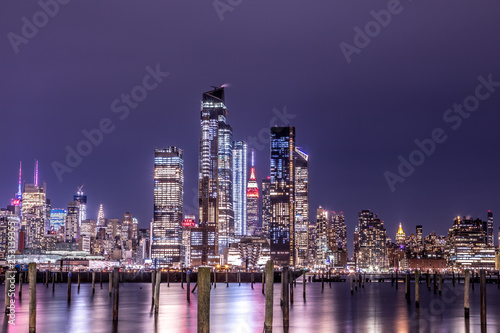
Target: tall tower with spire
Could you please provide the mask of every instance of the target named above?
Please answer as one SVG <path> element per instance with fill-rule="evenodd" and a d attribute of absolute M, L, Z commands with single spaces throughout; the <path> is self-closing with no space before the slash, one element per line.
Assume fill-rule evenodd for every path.
<path fill-rule="evenodd" d="M 44 236 L 49 227 L 48 208 L 47 210 L 46 186 L 44 182 L 43 185 L 39 185 L 38 176 L 38 161 L 35 159 L 34 184 L 25 184 L 22 195 L 22 213 L 21 228 L 26 231 L 26 247 L 34 249 L 42 249 Z"/>
<path fill-rule="evenodd" d="M 97 226 L 100 227 L 105 227 L 106 225 L 103 208 L 103 206 L 101 203 L 100 205 L 97 218 Z"/>
<path fill-rule="evenodd" d="M 255 169 L 254 158 L 254 150 L 252 150 L 250 177 L 248 182 L 246 191 L 247 201 L 247 207 L 246 211 L 247 215 L 247 236 L 256 236 L 257 234 L 259 223 L 259 190 L 258 185 L 256 181 Z"/>
<path fill-rule="evenodd" d="M 395 236 L 395 240 L 397 245 L 400 246 L 404 246 L 406 241 L 406 237 L 402 227 L 402 223 L 400 223 L 399 226 L 398 231 Z"/>

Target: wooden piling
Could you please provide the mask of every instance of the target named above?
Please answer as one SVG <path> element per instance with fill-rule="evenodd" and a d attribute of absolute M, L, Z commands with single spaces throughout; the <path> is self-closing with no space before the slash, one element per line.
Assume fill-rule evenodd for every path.
<path fill-rule="evenodd" d="M 321 276 L 322 286 L 322 290 L 324 290 L 324 272 L 322 272 Z"/>
<path fill-rule="evenodd" d="M 293 269 L 291 270 L 289 270 L 289 274 L 290 294 L 290 304 L 293 304 L 294 300 L 294 290 L 293 285 L 294 281 L 293 276 Z"/>
<path fill-rule="evenodd" d="M 266 331 L 272 330 L 273 316 L 273 304 L 274 282 L 274 265 L 272 260 L 269 260 L 266 264 L 266 268 L 265 270 L 266 274 L 265 278 L 266 284 L 266 289 L 265 296 L 266 294 L 265 311 L 265 320 L 264 327 Z"/>
<path fill-rule="evenodd" d="M 354 292 L 353 279 L 353 275 L 351 272 L 350 276 L 350 280 L 351 294 L 355 293 Z"/>
<path fill-rule="evenodd" d="M 152 270 L 151 276 L 152 290 L 152 294 L 151 298 L 152 300 L 152 304 L 154 304 L 155 294 L 156 278 L 156 270 L 154 270 L 153 272 Z"/>
<path fill-rule="evenodd" d="M 213 280 L 214 289 L 216 288 L 217 280 L 216 270 L 214 267 L 213 278 L 214 282 Z"/>
<path fill-rule="evenodd" d="M 254 272 L 252 269 L 251 274 L 251 288 L 253 291 L 254 287 Z"/>
<path fill-rule="evenodd" d="M 23 272 L 20 272 L 19 275 L 19 282 L 18 280 L 19 288 L 19 296 L 20 298 L 22 297 L 22 293 L 23 277 Z"/>
<path fill-rule="evenodd" d="M 198 295 L 197 302 L 198 300 L 197 313 L 197 333 L 210 333 L 210 267 L 200 267 L 198 270 Z"/>
<path fill-rule="evenodd" d="M 303 273 L 303 298 L 305 302 L 306 299 L 306 279 L 307 281 L 306 276 L 306 271 L 304 268 Z"/>
<path fill-rule="evenodd" d="M 439 295 L 442 295 L 442 286 L 443 280 L 441 272 L 439 275 Z"/>
<path fill-rule="evenodd" d="M 453 269 L 452 271 L 452 283 L 454 287 L 455 285 L 455 273 Z"/>
<path fill-rule="evenodd" d="M 93 271 L 92 274 L 92 292 L 94 295 L 95 291 L 95 271 Z"/>
<path fill-rule="evenodd" d="M 226 287 L 230 286 L 229 285 L 228 276 L 228 269 L 226 269 L 225 275 L 225 279 Z"/>
<path fill-rule="evenodd" d="M 241 276 L 240 272 L 241 273 L 239 269 L 237 273 L 238 285 L 241 286 Z"/>
<path fill-rule="evenodd" d="M 115 267 L 113 273 L 113 320 L 114 322 L 118 321 L 119 298 L 119 280 L 120 276 L 118 267 Z"/>
<path fill-rule="evenodd" d="M 5 273 L 5 314 L 9 314 L 10 312 L 9 305 L 10 307 L 10 302 L 9 291 L 11 283 L 11 276 L 14 275 L 15 277 L 15 273 L 16 272 L 7 270 Z"/>
<path fill-rule="evenodd" d="M 160 295 L 161 275 L 161 269 L 158 269 L 156 273 L 157 273 L 155 284 L 155 296 L 154 301 L 155 309 L 155 313 L 159 313 Z M 189 294 L 190 288 L 189 290 L 189 286 L 187 289 Z"/>
<path fill-rule="evenodd" d="M 286 267 L 283 267 L 282 277 L 283 281 L 283 306 L 282 311 L 283 309 L 283 327 L 287 328 L 288 326 L 289 328 L 289 270 L 288 266 L 284 266 Z"/>
<path fill-rule="evenodd" d="M 426 278 L 428 290 L 430 291 L 431 285 L 430 277 L 430 273 L 428 269 L 427 271 Z"/>
<path fill-rule="evenodd" d="M 480 271 L 480 309 L 481 327 L 485 330 L 487 324 L 486 307 L 486 272 L 484 269 Z"/>
<path fill-rule="evenodd" d="M 469 273 L 470 275 L 469 270 L 466 270 L 465 272 L 464 283 L 464 314 L 467 319 L 469 317 L 470 297 L 470 290 L 469 286 L 470 282 Z"/>
<path fill-rule="evenodd" d="M 168 267 L 167 269 L 167 287 L 169 287 L 170 281 L 170 271 Z"/>
<path fill-rule="evenodd" d="M 261 282 L 262 288 L 262 293 L 264 296 L 265 292 L 265 271 L 264 271 L 260 274 L 262 274 L 261 277 L 261 278 L 262 284 Z"/>
<path fill-rule="evenodd" d="M 365 286 L 366 274 L 364 271 L 363 273 L 362 288 L 366 287 Z"/>
<path fill-rule="evenodd" d="M 100 287 L 102 290 L 103 286 L 102 273 L 102 272 L 101 270 L 99 275 L 100 279 Z"/>
<path fill-rule="evenodd" d="M 181 269 L 181 288 L 184 289 L 184 279 L 183 275 L 184 269 Z"/>
<path fill-rule="evenodd" d="M 391 273 L 391 286 L 394 286 L 394 273 Z"/>
<path fill-rule="evenodd" d="M 331 289 L 331 273 L 330 268 L 328 272 L 328 278 L 329 286 Z"/>
<path fill-rule="evenodd" d="M 52 274 L 52 290 L 54 293 L 55 289 L 55 278 L 56 274 L 54 271 Z"/>
<path fill-rule="evenodd" d="M 408 289 L 409 283 L 409 275 L 408 272 L 405 276 L 405 297 L 408 301 L 409 299 L 409 287 Z"/>
<path fill-rule="evenodd" d="M 36 263 L 29 263 L 28 273 L 29 281 L 29 333 L 36 333 L 36 277 L 37 273 L 36 268 Z"/>
<path fill-rule="evenodd" d="M 437 274 L 438 273 L 434 272 L 433 284 L 434 288 L 434 294 L 436 294 L 437 290 Z"/>
<path fill-rule="evenodd" d="M 419 285 L 420 271 L 416 270 L 415 273 L 415 303 L 417 308 L 419 308 L 420 297 L 419 292 Z"/>
<path fill-rule="evenodd" d="M 396 289 L 398 289 L 398 270 L 396 270 L 396 276 L 395 281 Z"/>
<path fill-rule="evenodd" d="M 45 273 L 46 278 L 45 280 L 46 288 L 48 288 L 49 275 L 49 271 L 47 269 Z"/>
<path fill-rule="evenodd" d="M 71 283 L 72 281 L 71 272 L 68 272 L 67 285 L 67 301 L 70 302 L 71 300 Z"/>
<path fill-rule="evenodd" d="M 81 275 L 79 271 L 77 273 L 77 280 L 78 287 L 77 289 L 79 293 L 80 288 L 80 284 L 81 280 L 80 275 Z"/>
<path fill-rule="evenodd" d="M 190 296 L 191 292 L 190 285 L 190 270 L 187 270 L 186 275 L 186 286 L 187 284 L 186 292 L 187 302 L 190 303 Z"/>
<path fill-rule="evenodd" d="M 113 278 L 113 272 L 109 272 L 109 296 L 110 298 L 112 294 Z"/>

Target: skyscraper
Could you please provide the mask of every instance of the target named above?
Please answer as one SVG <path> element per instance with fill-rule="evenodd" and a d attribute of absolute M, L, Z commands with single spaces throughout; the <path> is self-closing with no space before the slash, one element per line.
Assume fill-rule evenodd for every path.
<path fill-rule="evenodd" d="M 105 227 L 106 225 L 106 223 L 103 209 L 103 205 L 101 203 L 98 211 L 97 224 L 98 227 Z"/>
<path fill-rule="evenodd" d="M 324 209 L 320 206 L 317 210 L 316 225 L 316 265 L 321 266 L 325 266 L 326 262 L 328 250 L 329 228 L 329 224 L 328 211 Z"/>
<path fill-rule="evenodd" d="M 60 227 L 64 227 L 65 225 L 65 219 L 67 214 L 67 210 L 60 208 L 53 208 L 52 210 L 51 208 L 50 221 L 50 229 L 52 229 L 56 231 L 59 230 Z"/>
<path fill-rule="evenodd" d="M 230 242 L 234 237 L 234 219 L 232 191 L 232 157 L 232 142 L 232 129 L 226 119 L 228 111 L 225 105 L 224 88 L 216 88 L 202 94 L 200 134 L 199 179 L 199 213 L 200 227 L 215 227 L 215 251 L 220 255 L 225 254 Z"/>
<path fill-rule="evenodd" d="M 347 252 L 347 234 L 346 230 L 345 217 L 342 211 L 338 213 L 332 211 L 331 218 L 331 226 L 332 234 L 330 246 L 329 246 L 332 251 L 342 251 Z"/>
<path fill-rule="evenodd" d="M 180 266 L 182 261 L 181 252 L 182 232 L 181 227 L 183 212 L 183 187 L 184 183 L 183 150 L 176 147 L 169 147 L 165 149 L 155 149 L 154 156 L 154 214 L 152 230 L 151 259 L 157 259 L 162 263 Z"/>
<path fill-rule="evenodd" d="M 234 141 L 233 148 L 233 201 L 234 217 L 235 235 L 238 239 L 247 235 L 247 196 L 246 192 L 247 180 L 247 143 L 243 141 Z"/>
<path fill-rule="evenodd" d="M 397 245 L 401 247 L 402 246 L 404 247 L 406 243 L 406 236 L 404 232 L 402 227 L 402 223 L 400 223 L 399 226 L 398 230 L 395 236 L 395 241 Z"/>
<path fill-rule="evenodd" d="M 88 196 L 84 195 L 83 188 L 84 185 L 81 186 L 76 188 L 78 189 L 76 195 L 74 195 L 74 202 L 77 202 L 79 206 L 79 211 L 78 222 L 79 226 L 81 226 L 81 222 L 86 219 L 87 219 L 86 214 L 87 208 L 86 210 L 87 204 L 87 197 Z"/>
<path fill-rule="evenodd" d="M 486 245 L 494 247 L 494 236 L 493 217 L 493 213 L 490 211 L 488 211 L 488 216 L 486 232 Z"/>
<path fill-rule="evenodd" d="M 295 192 L 295 229 L 297 264 L 304 265 L 306 264 L 307 256 L 308 240 L 309 210 L 309 156 L 304 152 L 297 148 L 296 147 L 294 152 Z"/>
<path fill-rule="evenodd" d="M 262 237 L 263 237 L 269 240 L 271 223 L 272 214 L 271 203 L 271 188 L 270 177 L 262 179 L 261 187 L 262 203 Z"/>
<path fill-rule="evenodd" d="M 81 216 L 79 212 L 79 207 L 80 207 L 79 203 L 75 201 L 72 201 L 68 203 L 67 213 L 65 221 L 65 241 L 68 242 L 73 242 L 73 243 L 77 241 L 79 237 L 80 231 L 79 217 Z"/>
<path fill-rule="evenodd" d="M 383 221 L 379 219 L 369 210 L 364 210 L 358 214 L 359 249 L 357 256 L 357 267 L 365 270 L 378 271 L 387 267 L 388 267 L 388 261 L 386 245 L 386 232 Z"/>
<path fill-rule="evenodd" d="M 43 239 L 49 227 L 49 218 L 47 210 L 46 185 L 47 184 L 39 185 L 38 178 L 38 161 L 35 161 L 35 167 L 34 184 L 25 184 L 24 187 L 22 197 L 22 215 L 21 226 L 26 232 L 26 247 L 34 249 L 42 249 Z"/>
<path fill-rule="evenodd" d="M 257 232 L 259 225 L 259 190 L 258 185 L 256 181 L 254 161 L 254 151 L 252 151 L 251 167 L 250 174 L 250 178 L 246 189 L 247 203 L 247 236 L 257 236 Z"/>
<path fill-rule="evenodd" d="M 294 266 L 296 262 L 295 258 L 296 254 L 295 229 L 295 181 L 294 162 L 295 140 L 295 128 L 288 126 L 286 127 L 272 127 L 270 144 L 271 146 L 271 159 L 270 163 L 271 169 L 271 191 L 270 200 L 272 215 L 270 229 L 270 255 L 277 265 L 289 265 Z"/>
<path fill-rule="evenodd" d="M 423 230 L 422 225 L 417 225 L 416 228 L 416 233 L 417 249 L 416 249 L 419 254 L 423 253 Z"/>

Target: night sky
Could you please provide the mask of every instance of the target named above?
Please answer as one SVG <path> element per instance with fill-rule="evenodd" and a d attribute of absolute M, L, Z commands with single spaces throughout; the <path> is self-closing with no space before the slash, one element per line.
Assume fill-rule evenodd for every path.
<path fill-rule="evenodd" d="M 176 145 L 185 150 L 185 213 L 196 212 L 200 100 L 203 92 L 227 82 L 226 101 L 235 141 L 256 138 L 257 177 L 261 179 L 269 175 L 269 126 L 288 123 L 295 126 L 297 145 L 310 154 L 310 220 L 315 220 L 317 206 L 345 212 L 350 250 L 358 211 L 370 208 L 385 221 L 389 236 L 393 238 L 400 220 L 406 232 L 413 232 L 416 224 L 423 224 L 424 236 L 433 231 L 445 235 L 455 215 L 469 215 L 485 219 L 488 209 L 500 217 L 499 179 L 500 161 L 498 156 L 500 108 L 500 87 L 481 103 L 461 124 L 443 121 L 447 110 L 475 93 L 479 75 L 500 83 L 500 3 L 496 1 L 402 1 L 388 24 L 379 31 L 372 30 L 369 44 L 352 54 L 348 64 L 339 45 L 343 42 L 355 46 L 355 29 L 375 20 L 370 11 L 386 10 L 392 1 L 349 1 L 245 0 L 219 1 L 222 21 L 212 1 L 93 1 L 69 1 L 44 25 L 38 2 L 7 0 L 0 3 L 0 83 L 1 134 L 0 203 L 4 208 L 17 190 L 18 161 L 23 160 L 23 180 L 32 182 L 34 158 L 40 161 L 40 179 L 47 182 L 47 191 L 53 207 L 66 207 L 80 184 L 88 196 L 88 218 L 96 219 L 99 203 L 103 204 L 107 218 L 119 218 L 129 210 L 145 228 L 153 215 L 153 149 Z M 407 159 L 417 147 L 413 140 L 430 138 L 435 128 L 441 128 L 447 137 L 403 183 L 397 183 L 393 193 L 384 176 L 385 171 L 397 173 L 400 155 Z M 66 146 L 74 148 L 85 138 L 81 131 L 94 129 L 107 117 L 115 128 L 59 182 L 51 164 L 55 161 L 65 165 Z M 142 83 L 149 65 L 153 71 L 159 63 L 160 71 L 170 73 L 127 115 L 111 110 L 113 101 Z M 36 34 L 13 46 L 11 32 L 22 37 L 23 17 L 32 23 L 34 13 L 41 26 Z M 274 116 L 285 111 L 289 115 L 283 120 Z"/>

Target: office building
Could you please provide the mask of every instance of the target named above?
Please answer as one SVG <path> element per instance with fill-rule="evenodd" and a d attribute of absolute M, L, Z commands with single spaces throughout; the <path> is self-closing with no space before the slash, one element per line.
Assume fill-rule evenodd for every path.
<path fill-rule="evenodd" d="M 250 177 L 246 188 L 247 206 L 246 212 L 247 214 L 247 236 L 258 236 L 259 224 L 259 190 L 256 178 L 254 160 L 254 151 L 252 151 L 251 166 L 250 173 Z"/>
<path fill-rule="evenodd" d="M 247 143 L 243 141 L 234 141 L 233 146 L 233 167 L 232 165 L 233 179 L 232 183 L 233 189 L 233 201 L 235 237 L 239 239 L 243 236 L 247 236 L 247 192 L 246 194 L 247 186 Z"/>
<path fill-rule="evenodd" d="M 295 192 L 295 231 L 297 264 L 303 266 L 307 264 L 308 244 L 309 207 L 309 157 L 306 153 L 295 147 L 294 154 L 294 174 L 295 184 L 294 188 Z"/>
<path fill-rule="evenodd" d="M 56 231 L 58 231 L 62 226 L 64 229 L 66 216 L 67 215 L 67 211 L 66 209 L 58 208 L 53 208 L 52 210 L 51 208 L 50 221 L 50 229 Z"/>

